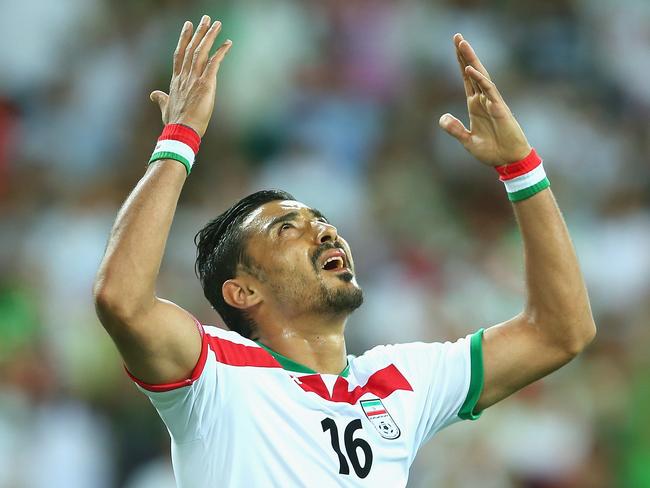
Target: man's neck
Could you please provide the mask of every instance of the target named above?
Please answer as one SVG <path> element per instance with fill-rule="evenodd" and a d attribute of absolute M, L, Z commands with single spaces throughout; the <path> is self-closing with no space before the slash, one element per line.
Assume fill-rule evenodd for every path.
<path fill-rule="evenodd" d="M 288 321 L 280 319 L 276 322 L 259 327 L 259 342 L 270 349 L 316 372 L 326 374 L 339 374 L 344 370 L 347 364 L 344 330 L 347 317 L 339 319 L 327 319 L 323 317 L 304 317 L 299 321 Z"/>

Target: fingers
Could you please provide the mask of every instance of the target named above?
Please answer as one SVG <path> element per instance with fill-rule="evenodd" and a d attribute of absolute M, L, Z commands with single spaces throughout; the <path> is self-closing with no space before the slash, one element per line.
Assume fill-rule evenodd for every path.
<path fill-rule="evenodd" d="M 467 64 L 458 50 L 456 52 L 458 61 L 461 68 L 462 77 L 464 85 L 466 96 L 471 96 L 477 93 L 480 93 L 480 89 L 478 85 L 469 77 L 465 71 Z"/>
<path fill-rule="evenodd" d="M 490 75 L 482 64 L 469 42 L 463 38 L 461 34 L 457 34 L 458 38 L 455 35 L 454 38 L 458 51 L 462 57 L 466 62 L 466 64 L 475 68 L 488 79 L 490 79 Z"/>
<path fill-rule="evenodd" d="M 471 80 L 465 72 L 465 68 L 467 65 L 465 61 L 462 57 L 456 45 L 456 55 L 459 65 L 464 85 L 465 91 L 467 97 L 474 95 L 476 91 L 473 85 Z M 457 37 L 463 38 L 460 34 L 455 34 L 454 39 L 455 46 Z"/>
<path fill-rule="evenodd" d="M 210 17 L 204 14 L 191 40 L 187 46 L 184 55 L 181 73 L 186 75 L 190 72 L 195 51 L 204 37 L 210 26 Z"/>
<path fill-rule="evenodd" d="M 224 58 L 230 49 L 232 45 L 232 41 L 228 39 L 222 44 L 219 48 L 210 58 L 205 69 L 203 76 L 208 79 L 215 79 L 221 62 Z"/>
<path fill-rule="evenodd" d="M 192 22 L 186 21 L 183 26 L 181 32 L 177 46 L 173 56 L 173 71 L 174 75 L 179 74 L 181 70 L 187 46 L 190 41 L 192 32 Z"/>
<path fill-rule="evenodd" d="M 501 100 L 501 96 L 495 84 L 491 80 L 478 70 L 472 66 L 467 66 L 465 69 L 466 74 L 475 82 L 477 83 L 480 88 L 480 90 L 489 100 L 493 102 L 497 102 Z"/>
<path fill-rule="evenodd" d="M 453 37 L 453 41 L 455 45 L 457 58 L 460 65 L 464 83 L 466 95 L 468 97 L 475 94 L 480 94 L 482 92 L 478 83 L 468 76 L 465 70 L 469 65 L 459 46 L 463 41 L 467 42 L 460 33 L 456 33 Z"/>
<path fill-rule="evenodd" d="M 221 21 L 215 21 L 210 27 L 201 41 L 194 53 L 193 58 L 192 71 L 195 76 L 201 76 L 208 60 L 208 56 L 215 39 L 221 28 Z"/>
<path fill-rule="evenodd" d="M 462 122 L 451 114 L 448 113 L 441 116 L 439 123 L 440 127 L 453 137 L 455 138 L 464 145 L 469 142 L 471 135 L 470 131 L 466 128 Z"/>

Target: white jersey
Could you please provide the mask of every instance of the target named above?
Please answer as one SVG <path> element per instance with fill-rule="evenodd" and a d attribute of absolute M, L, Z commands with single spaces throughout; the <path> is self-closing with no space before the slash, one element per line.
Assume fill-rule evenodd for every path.
<path fill-rule="evenodd" d="M 176 384 L 148 385 L 133 379 L 149 398 L 165 423 L 171 436 L 172 463 L 179 488 L 254 487 L 275 487 L 406 486 L 410 467 L 420 446 L 442 428 L 460 419 L 476 419 L 474 410 L 483 385 L 483 371 L 481 346 L 482 330 L 453 343 L 412 343 L 376 347 L 358 357 L 348 356 L 348 365 L 339 375 L 319 374 L 236 333 L 211 326 L 199 326 L 204 340 L 200 359 L 190 378 Z"/>

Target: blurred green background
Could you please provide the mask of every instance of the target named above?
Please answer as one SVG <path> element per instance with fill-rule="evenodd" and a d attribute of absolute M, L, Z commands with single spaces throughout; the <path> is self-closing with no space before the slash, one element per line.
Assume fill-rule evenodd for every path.
<path fill-rule="evenodd" d="M 460 31 L 472 42 L 535 147 L 541 155 L 574 240 L 587 281 L 599 335 L 586 352 L 566 368 L 487 411 L 480 421 L 453 426 L 424 447 L 413 465 L 409 487 L 650 487 L 650 326 L 650 3 L 646 0 L 491 0 L 246 0 L 218 1 L 0 0 L 0 96 L 0 488 L 164 488 L 173 486 L 167 433 L 152 407 L 124 375 L 119 358 L 94 313 L 90 289 L 117 209 L 140 176 L 162 126 L 158 108 L 148 101 L 148 92 L 168 86 L 171 57 L 182 22 L 205 13 L 223 21 L 223 35 L 235 41 L 219 75 L 217 107 L 195 167 L 182 196 L 159 280 L 158 295 L 173 299 L 208 324 L 219 324 L 193 273 L 193 235 L 206 222 L 237 199 L 260 188 L 278 187 L 323 210 L 351 244 L 367 301 L 348 323 L 348 350 L 357 354 L 378 343 L 454 339 L 516 315 L 524 304 L 521 244 L 504 190 L 493 172 L 476 162 L 436 126 L 440 115 L 449 111 L 466 120 L 463 90 L 450 36 Z"/>

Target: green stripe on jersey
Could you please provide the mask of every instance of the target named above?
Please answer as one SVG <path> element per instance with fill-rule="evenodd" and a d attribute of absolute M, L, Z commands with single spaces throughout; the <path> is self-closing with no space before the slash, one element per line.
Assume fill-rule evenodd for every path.
<path fill-rule="evenodd" d="M 311 374 L 319 374 L 318 372 L 312 369 L 274 351 L 258 341 L 255 341 L 256 343 L 268 352 L 276 359 L 283 369 L 295 372 Z M 349 375 L 349 362 L 344 369 L 339 373 L 339 376 L 346 377 Z"/>
<path fill-rule="evenodd" d="M 474 412 L 483 388 L 484 380 L 483 360 L 482 349 L 482 340 L 484 329 L 480 329 L 470 337 L 470 345 L 471 375 L 469 389 L 465 400 L 459 411 L 458 416 L 464 420 L 475 420 L 479 418 L 482 412 Z"/>

